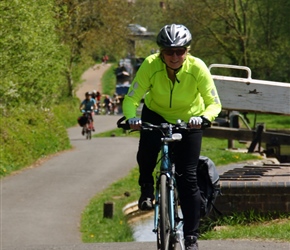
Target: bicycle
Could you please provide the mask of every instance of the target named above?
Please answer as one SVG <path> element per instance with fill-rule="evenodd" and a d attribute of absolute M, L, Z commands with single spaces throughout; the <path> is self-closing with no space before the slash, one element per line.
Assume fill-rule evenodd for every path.
<path fill-rule="evenodd" d="M 92 117 L 92 111 L 88 110 L 89 111 L 83 110 L 82 109 L 83 115 L 86 119 L 86 122 L 84 126 L 83 127 L 84 134 L 86 135 L 86 139 L 89 139 L 89 141 L 92 137 L 93 124 Z"/>
<path fill-rule="evenodd" d="M 96 110 L 94 111 L 95 115 L 101 115 L 105 112 L 104 111 L 102 107 L 101 101 L 100 100 L 96 100 Z"/>
<path fill-rule="evenodd" d="M 160 169 L 156 173 L 155 199 L 154 210 L 154 227 L 153 232 L 156 233 L 157 239 L 157 250 L 174 250 L 178 249 L 178 245 L 180 245 L 181 250 L 185 249 L 182 230 L 183 224 L 183 218 L 180 217 L 178 211 L 179 203 L 177 187 L 175 176 L 175 165 L 173 161 L 169 147 L 169 144 L 182 139 L 182 134 L 177 132 L 181 130 L 188 130 L 190 129 L 187 123 L 178 120 L 176 124 L 162 123 L 158 125 L 143 122 L 141 126 L 141 130 L 157 130 L 162 133 L 161 142 L 162 142 L 161 146 Z M 126 123 L 121 123 L 126 119 L 123 117 L 117 121 L 117 126 L 126 130 L 130 130 L 130 126 Z M 201 128 L 209 127 L 211 123 L 204 123 Z"/>

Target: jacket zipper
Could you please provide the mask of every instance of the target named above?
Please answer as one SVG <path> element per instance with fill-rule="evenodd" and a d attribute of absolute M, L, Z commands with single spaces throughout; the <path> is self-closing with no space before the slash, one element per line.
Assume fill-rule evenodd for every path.
<path fill-rule="evenodd" d="M 172 95 L 174 87 L 174 83 L 172 83 L 172 89 L 171 86 L 171 81 L 169 82 L 170 84 L 170 102 L 169 107 L 172 108 Z"/>

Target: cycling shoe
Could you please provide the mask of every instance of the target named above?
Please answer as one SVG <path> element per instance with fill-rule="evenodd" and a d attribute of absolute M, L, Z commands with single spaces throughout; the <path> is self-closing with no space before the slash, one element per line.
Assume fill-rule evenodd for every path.
<path fill-rule="evenodd" d="M 153 202 L 151 198 L 147 197 L 143 198 L 145 197 L 140 197 L 139 201 L 138 202 L 138 206 L 140 210 L 152 210 L 153 208 Z"/>

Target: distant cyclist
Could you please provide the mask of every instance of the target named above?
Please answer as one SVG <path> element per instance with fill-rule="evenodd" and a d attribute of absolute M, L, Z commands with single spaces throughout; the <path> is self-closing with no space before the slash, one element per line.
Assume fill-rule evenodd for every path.
<path fill-rule="evenodd" d="M 112 100 L 112 106 L 111 111 L 112 109 L 113 114 L 116 114 L 114 115 L 118 114 L 118 107 L 120 103 L 120 101 L 119 97 L 117 93 L 114 93 Z"/>
<path fill-rule="evenodd" d="M 85 95 L 85 99 L 81 102 L 80 107 L 79 106 L 81 112 L 86 111 L 91 111 L 90 116 L 92 120 L 92 124 L 93 122 L 93 117 L 92 113 L 96 108 L 96 100 L 92 98 L 92 93 L 90 92 L 86 92 Z M 83 136 L 85 132 L 83 127 L 82 134 Z M 91 130 L 95 131 L 94 125 L 93 123 L 93 129 Z"/>
<path fill-rule="evenodd" d="M 176 167 L 176 176 L 181 208 L 184 220 L 184 233 L 186 250 L 198 250 L 197 242 L 200 217 L 200 193 L 197 183 L 196 171 L 201 149 L 202 133 L 201 126 L 204 121 L 212 122 L 221 110 L 221 103 L 211 75 L 205 63 L 200 59 L 189 54 L 192 37 L 190 31 L 183 25 L 170 24 L 163 27 L 157 37 L 157 42 L 160 52 L 147 57 L 138 70 L 125 98 L 122 106 L 124 114 L 130 125 L 131 129 L 139 129 L 142 122 L 149 122 L 157 125 L 163 122 L 176 123 L 178 118 L 189 123 L 193 130 L 182 132 L 182 140 L 174 145 L 173 151 Z M 141 196 L 138 205 L 141 210 L 153 209 L 154 191 L 154 182 L 152 174 L 155 167 L 160 147 L 160 133 L 156 131 L 141 131 L 137 159 L 139 166 L 139 184 L 141 188 Z M 145 95 L 141 118 L 136 117 L 136 110 Z"/>
<path fill-rule="evenodd" d="M 107 114 L 111 114 L 112 110 L 112 105 L 113 107 L 112 102 L 112 100 L 110 96 L 109 95 L 105 95 L 103 102 L 103 105 L 105 109 L 106 113 Z"/>
<path fill-rule="evenodd" d="M 96 96 L 97 92 L 98 91 L 94 90 L 93 89 L 91 97 L 94 99 L 96 99 Z"/>

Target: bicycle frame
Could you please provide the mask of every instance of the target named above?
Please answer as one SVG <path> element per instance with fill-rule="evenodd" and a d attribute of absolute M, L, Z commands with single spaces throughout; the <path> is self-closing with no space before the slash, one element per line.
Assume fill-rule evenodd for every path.
<path fill-rule="evenodd" d="M 92 111 L 86 111 L 83 113 L 85 114 L 83 115 L 87 117 L 87 121 L 84 127 L 85 129 L 86 137 L 87 139 L 91 139 L 91 132 L 93 127 L 92 124 Z"/>
<path fill-rule="evenodd" d="M 179 218 L 175 207 L 178 201 L 176 196 L 177 190 L 176 191 L 175 169 L 175 165 L 171 161 L 169 149 L 169 143 L 177 140 L 181 140 L 182 137 L 181 134 L 172 134 L 172 125 L 168 123 L 168 133 L 162 138 L 160 170 L 157 174 L 156 179 L 155 203 L 154 210 L 154 227 L 153 232 L 158 233 L 158 229 L 160 226 L 160 204 L 161 200 L 160 186 L 161 176 L 164 175 L 166 176 L 166 181 L 167 183 L 166 188 L 168 191 L 167 205 L 169 218 L 169 226 L 170 236 L 169 244 L 174 244 L 178 242 L 181 246 L 181 249 L 184 249 L 183 245 L 182 236 L 181 230 L 183 225 L 183 220 Z M 159 241 L 157 244 L 159 245 Z"/>
<path fill-rule="evenodd" d="M 160 176 L 163 174 L 167 176 L 167 180 L 169 181 L 168 186 L 170 187 L 169 194 L 169 198 L 168 202 L 170 206 L 169 207 L 170 220 L 171 230 L 173 230 L 174 220 L 174 213 L 173 215 L 174 207 L 174 189 L 176 185 L 176 183 L 173 170 L 172 168 L 171 161 L 169 157 L 169 153 L 168 142 L 166 142 L 162 145 L 161 152 L 161 162 L 160 173 L 157 177 L 156 182 L 158 185 L 160 181 Z M 158 225 L 158 218 L 159 206 L 158 201 L 155 205 L 154 226 L 154 230 L 156 230 Z M 157 184 L 156 184 L 156 188 L 155 199 L 157 202 L 159 199 L 160 191 Z"/>
<path fill-rule="evenodd" d="M 86 111 L 83 113 L 84 115 L 87 119 L 86 125 L 85 125 L 87 128 L 92 129 L 92 111 Z"/>

